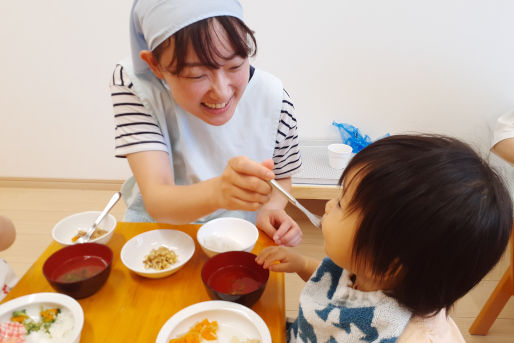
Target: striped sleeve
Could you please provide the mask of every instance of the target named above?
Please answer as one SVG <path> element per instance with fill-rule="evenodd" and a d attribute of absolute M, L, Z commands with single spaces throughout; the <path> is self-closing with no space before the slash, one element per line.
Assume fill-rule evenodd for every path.
<path fill-rule="evenodd" d="M 137 152 L 154 150 L 167 151 L 162 132 L 153 116 L 148 112 L 132 89 L 132 83 L 121 65 L 117 65 L 114 71 L 110 84 L 111 98 L 113 106 L 115 123 L 115 157 L 126 157 L 126 155 Z"/>
<path fill-rule="evenodd" d="M 281 114 L 276 139 L 273 159 L 274 163 L 274 170 L 275 176 L 279 179 L 289 177 L 298 172 L 301 165 L 301 158 L 298 144 L 297 123 L 295 116 L 293 103 L 288 93 L 284 89 L 283 96 Z"/>

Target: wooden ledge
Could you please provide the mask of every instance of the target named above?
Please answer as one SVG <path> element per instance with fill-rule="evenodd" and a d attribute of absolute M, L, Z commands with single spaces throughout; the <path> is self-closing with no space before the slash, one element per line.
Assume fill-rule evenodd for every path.
<path fill-rule="evenodd" d="M 111 190 L 116 191 L 120 190 L 124 180 L 103 180 L 81 179 L 36 178 L 4 177 L 0 177 L 0 187 L 36 188 L 72 189 L 95 190 Z M 295 184 L 292 184 L 292 195 L 299 199 L 315 199 L 328 200 L 337 196 L 339 191 L 339 187 L 334 185 Z"/>
<path fill-rule="evenodd" d="M 124 180 L 102 180 L 80 179 L 68 179 L 46 178 L 29 178 L 7 177 L 0 177 L 0 187 L 36 188 L 72 189 L 103 190 L 120 190 Z"/>

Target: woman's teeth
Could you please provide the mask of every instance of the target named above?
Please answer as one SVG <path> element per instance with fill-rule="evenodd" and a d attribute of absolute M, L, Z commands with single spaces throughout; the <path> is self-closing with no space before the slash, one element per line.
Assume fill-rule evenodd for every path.
<path fill-rule="evenodd" d="M 212 109 L 218 109 L 226 107 L 227 103 L 225 101 L 224 103 L 216 104 L 204 103 L 204 105 Z"/>

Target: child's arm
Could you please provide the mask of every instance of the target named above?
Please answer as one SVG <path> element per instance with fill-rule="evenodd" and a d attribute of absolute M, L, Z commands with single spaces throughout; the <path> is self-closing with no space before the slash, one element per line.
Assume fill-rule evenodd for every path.
<path fill-rule="evenodd" d="M 298 274 L 304 281 L 308 281 L 320 263 L 318 260 L 295 253 L 291 248 L 273 246 L 271 247 L 264 248 L 257 257 L 256 262 L 265 268 L 275 272 L 293 272 Z"/>
<path fill-rule="evenodd" d="M 156 221 L 177 224 L 189 223 L 219 209 L 255 211 L 268 201 L 272 190 L 267 181 L 273 178 L 275 174 L 270 170 L 273 165 L 272 159 L 261 164 L 244 157 L 235 157 L 229 161 L 222 175 L 214 178 L 191 185 L 183 186 L 175 185 L 172 171 L 168 154 L 162 151 L 145 151 L 127 155 L 130 166 L 142 194 L 147 211 Z"/>

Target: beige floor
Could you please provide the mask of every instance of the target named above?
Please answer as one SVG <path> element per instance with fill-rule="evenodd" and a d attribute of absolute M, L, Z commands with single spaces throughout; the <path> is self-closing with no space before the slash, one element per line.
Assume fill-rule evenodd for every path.
<path fill-rule="evenodd" d="M 59 219 L 76 212 L 91 210 L 101 210 L 114 191 L 98 190 L 0 187 L 0 214 L 7 216 L 14 222 L 17 230 L 17 238 L 14 244 L 6 251 L 0 252 L 0 256 L 8 261 L 15 270 L 19 276 L 23 275 L 36 258 L 40 255 L 51 241 L 50 233 L 53 226 Z M 482 306 L 502 275 L 508 263 L 505 257 L 496 268 L 474 289 L 456 304 L 452 315 L 468 342 L 483 342 L 510 343 L 514 342 L 514 298 L 509 301 L 487 336 L 470 336 L 467 330 Z M 321 258 L 323 254 L 323 244 L 320 232 L 304 220 L 303 215 L 293 209 L 288 209 L 293 217 L 297 219 L 304 230 L 304 236 L 303 243 L 295 249 L 311 256 Z M 304 283 L 295 275 L 286 274 L 286 310 L 288 316 L 295 316 L 300 292 Z M 323 201 L 304 201 L 306 206 L 316 212 L 321 212 L 323 207 Z M 120 221 L 124 210 L 124 205 L 120 202 L 113 209 L 111 213 Z"/>

